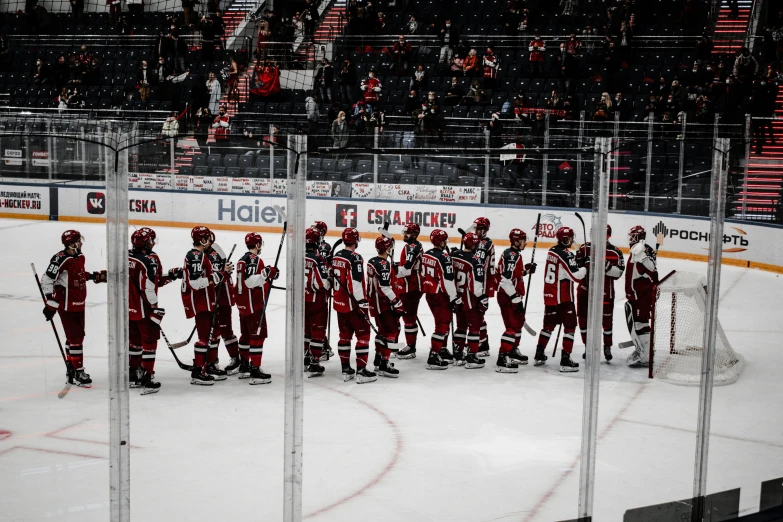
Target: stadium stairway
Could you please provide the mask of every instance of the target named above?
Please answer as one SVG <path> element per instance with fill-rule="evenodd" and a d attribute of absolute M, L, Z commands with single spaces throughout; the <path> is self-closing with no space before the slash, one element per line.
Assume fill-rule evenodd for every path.
<path fill-rule="evenodd" d="M 223 17 L 225 25 L 225 33 L 227 37 L 235 34 L 236 30 L 247 15 L 250 10 L 255 8 L 256 4 L 255 0 L 236 0 L 226 8 Z"/>
<path fill-rule="evenodd" d="M 713 41 L 714 45 L 713 54 L 728 56 L 732 56 L 744 46 L 750 19 L 751 11 L 753 4 L 753 0 L 738 0 L 738 14 L 736 18 L 732 16 L 727 0 L 722 0 L 719 15 L 715 25 L 714 36 Z M 733 62 L 727 63 L 730 67 Z"/>
<path fill-rule="evenodd" d="M 347 0 L 335 0 L 333 4 L 326 10 L 322 16 L 322 20 L 316 30 L 314 38 L 316 44 L 324 44 L 331 43 L 338 34 L 341 34 L 342 30 L 346 23 L 346 8 Z"/>

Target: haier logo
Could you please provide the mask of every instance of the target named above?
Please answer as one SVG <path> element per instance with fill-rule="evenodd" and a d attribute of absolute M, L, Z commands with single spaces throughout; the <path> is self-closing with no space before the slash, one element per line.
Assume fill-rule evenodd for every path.
<path fill-rule="evenodd" d="M 336 227 L 343 228 L 349 227 L 354 228 L 357 226 L 357 218 L 358 210 L 356 205 L 337 204 L 336 207 L 336 218 L 335 223 Z"/>
<path fill-rule="evenodd" d="M 106 210 L 106 198 L 104 193 L 98 192 L 90 192 L 87 196 L 87 212 L 90 214 L 104 214 Z"/>

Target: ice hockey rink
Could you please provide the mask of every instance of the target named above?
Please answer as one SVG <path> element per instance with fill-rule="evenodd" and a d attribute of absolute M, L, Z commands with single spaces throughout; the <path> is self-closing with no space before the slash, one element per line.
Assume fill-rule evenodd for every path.
<path fill-rule="evenodd" d="M 543 367 L 523 366 L 517 375 L 494 372 L 502 321 L 494 299 L 487 315 L 492 352 L 484 369 L 451 368 L 442 372 L 426 371 L 424 358 L 430 338 L 419 339 L 419 358 L 395 362 L 401 377 L 362 385 L 342 381 L 338 358 L 328 361 L 324 377 L 304 380 L 304 518 L 315 521 L 546 521 L 572 519 L 577 517 L 584 371 L 561 375 L 555 358 Z M 42 273 L 50 257 L 60 249 L 60 235 L 66 228 L 78 228 L 87 240 L 84 246 L 88 271 L 106 268 L 105 225 L 0 219 L 0 240 L 3 246 L 0 285 L 0 521 L 105 521 L 109 511 L 109 429 L 106 332 L 106 286 L 89 285 L 84 365 L 94 382 L 93 389 L 73 388 L 64 399 L 56 398 L 64 383 L 64 366 L 49 326 L 44 320 L 30 262 Z M 163 386 L 158 394 L 143 396 L 131 389 L 131 514 L 136 521 L 243 520 L 282 520 L 283 488 L 284 318 L 285 292 L 274 291 L 267 314 L 270 336 L 265 346 L 263 369 L 274 376 L 271 384 L 252 387 L 234 377 L 208 388 L 189 385 L 189 374 L 179 369 L 161 339 L 155 374 Z M 720 320 L 731 344 L 745 359 L 745 369 L 736 384 L 715 388 L 709 456 L 708 493 L 741 487 L 740 513 L 758 512 L 760 482 L 780 476 L 783 468 L 783 418 L 779 401 L 783 394 L 780 307 L 783 285 L 779 274 L 724 265 L 721 282 Z M 629 339 L 622 314 L 623 291 L 618 281 L 614 329 L 615 358 L 610 365 L 602 361 L 594 521 L 617 521 L 630 508 L 692 497 L 698 390 L 647 379 L 647 370 L 629 369 L 623 362 L 633 349 L 617 350 L 617 344 Z M 168 310 L 162 326 L 172 342 L 186 338 L 194 325 L 185 318 L 177 283 L 160 289 L 161 305 Z M 158 227 L 158 253 L 165 269 L 180 265 L 191 242 L 188 229 Z M 542 323 L 542 276 L 533 277 L 527 321 L 537 330 Z M 658 270 L 662 275 L 674 269 L 706 273 L 706 264 L 660 257 Z M 235 260 L 244 252 L 243 233 L 215 231 L 226 252 L 236 242 Z M 280 236 L 265 234 L 264 261 L 272 262 Z M 532 359 L 536 338 L 523 333 L 521 350 Z M 432 319 L 424 300 L 419 310 L 424 329 L 431 334 Z M 371 240 L 359 245 L 365 260 L 374 254 Z M 192 344 L 176 351 L 186 363 L 192 358 Z M 582 364 L 583 343 L 575 341 L 575 359 Z M 615 244 L 627 248 L 627 240 L 616 230 Z M 332 343 L 336 344 L 336 320 L 333 316 Z M 221 343 L 220 358 L 224 364 L 228 357 Z"/>

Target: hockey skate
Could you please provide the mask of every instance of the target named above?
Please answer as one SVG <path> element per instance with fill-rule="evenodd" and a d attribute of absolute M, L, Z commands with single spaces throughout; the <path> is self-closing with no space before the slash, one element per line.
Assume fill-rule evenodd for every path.
<path fill-rule="evenodd" d="M 374 372 L 378 372 L 382 362 L 382 358 L 379 352 L 376 352 L 374 358 Z"/>
<path fill-rule="evenodd" d="M 507 354 L 508 358 L 512 361 L 518 365 L 528 365 L 528 357 L 520 352 L 518 348 L 514 348 L 512 351 Z"/>
<path fill-rule="evenodd" d="M 367 383 L 377 381 L 377 376 L 375 372 L 370 371 L 366 368 L 360 368 L 356 373 L 356 382 L 359 384 Z"/>
<path fill-rule="evenodd" d="M 142 379 L 143 370 L 140 366 L 136 368 L 129 368 L 129 387 L 132 389 L 136 388 L 140 388 L 142 385 L 141 379 Z"/>
<path fill-rule="evenodd" d="M 393 378 L 399 378 L 399 370 L 395 369 L 394 364 L 386 360 L 382 360 L 377 371 L 379 375 L 386 377 Z"/>
<path fill-rule="evenodd" d="M 342 366 L 342 374 L 344 382 L 346 382 L 355 378 L 356 371 L 348 364 Z"/>
<path fill-rule="evenodd" d="M 72 384 L 76 384 L 77 386 L 87 388 L 91 388 L 92 381 L 89 375 L 82 368 L 74 371 L 73 380 Z"/>
<path fill-rule="evenodd" d="M 455 347 L 453 355 L 454 357 L 454 366 L 464 366 L 466 363 L 465 358 L 465 354 L 464 349 Z"/>
<path fill-rule="evenodd" d="M 154 380 L 154 373 L 151 374 L 145 371 L 144 371 L 142 375 L 140 380 L 142 389 L 141 391 L 141 395 L 144 395 L 156 393 L 160 390 L 162 384 Z"/>
<path fill-rule="evenodd" d="M 544 352 L 544 348 L 537 348 L 534 358 L 534 366 L 541 366 L 545 364 L 547 359 L 547 357 Z"/>
<path fill-rule="evenodd" d="M 225 370 L 219 368 L 218 363 L 211 363 L 206 366 L 206 373 L 211 376 L 212 376 L 215 381 L 222 381 L 227 379 L 227 375 Z"/>
<path fill-rule="evenodd" d="M 401 359 L 412 359 L 416 357 L 416 347 L 406 346 L 400 350 L 396 354 L 396 358 Z"/>
<path fill-rule="evenodd" d="M 439 351 L 440 358 L 448 364 L 453 364 L 454 362 L 454 357 L 448 349 L 444 347 Z"/>
<path fill-rule="evenodd" d="M 250 364 L 248 360 L 242 360 L 239 367 L 238 374 L 238 379 L 245 379 L 250 378 Z"/>
<path fill-rule="evenodd" d="M 250 380 L 249 384 L 252 385 L 267 384 L 271 382 L 271 375 L 267 374 L 259 367 L 252 366 L 250 369 Z"/>
<path fill-rule="evenodd" d="M 231 358 L 228 364 L 225 368 L 226 374 L 230 376 L 239 373 L 240 365 L 241 367 L 241 362 L 238 356 Z"/>
<path fill-rule="evenodd" d="M 636 348 L 632 354 L 627 358 L 627 362 L 629 366 L 634 368 L 641 367 L 646 367 L 649 365 L 648 358 L 644 356 L 643 352 L 640 348 Z"/>
<path fill-rule="evenodd" d="M 479 369 L 484 367 L 485 363 L 484 359 L 480 359 L 477 353 L 471 353 L 467 355 L 466 360 L 465 369 Z"/>
<path fill-rule="evenodd" d="M 427 370 L 446 370 L 450 364 L 443 360 L 437 352 L 431 351 L 428 358 L 427 363 Z"/>
<path fill-rule="evenodd" d="M 331 349 L 327 344 L 323 349 L 320 357 L 320 361 L 324 362 L 325 361 L 329 361 L 329 359 L 333 356 L 333 352 Z"/>
<path fill-rule="evenodd" d="M 488 341 L 483 341 L 485 342 L 482 342 L 476 355 L 479 357 L 489 357 L 490 353 L 490 349 Z"/>
<path fill-rule="evenodd" d="M 508 354 L 499 354 L 497 361 L 497 365 L 496 372 L 501 373 L 518 373 L 518 364 L 514 360 L 510 358 Z"/>
<path fill-rule="evenodd" d="M 611 346 L 604 346 L 603 350 L 604 352 L 604 356 L 606 361 L 609 362 L 612 360 L 613 356 L 611 350 Z"/>
<path fill-rule="evenodd" d="M 205 373 L 203 368 L 194 366 L 194 367 L 191 373 L 191 385 L 203 385 L 210 386 L 214 384 L 214 379 L 212 376 Z"/>
<path fill-rule="evenodd" d="M 312 363 L 307 367 L 307 372 L 310 373 L 309 378 L 318 377 L 322 376 L 325 370 L 324 367 L 317 363 Z"/>
<path fill-rule="evenodd" d="M 571 358 L 569 353 L 563 351 L 561 354 L 560 368 L 560 372 L 576 372 L 579 368 L 579 364 L 574 362 Z"/>

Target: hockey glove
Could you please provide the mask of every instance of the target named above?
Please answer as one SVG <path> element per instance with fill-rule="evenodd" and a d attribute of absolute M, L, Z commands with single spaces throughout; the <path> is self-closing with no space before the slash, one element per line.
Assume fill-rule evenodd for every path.
<path fill-rule="evenodd" d="M 489 302 L 488 296 L 484 294 L 478 297 L 477 306 L 478 310 L 482 313 L 486 312 L 488 310 Z"/>
<path fill-rule="evenodd" d="M 182 268 L 178 267 L 174 268 L 173 268 L 168 271 L 168 276 L 171 281 L 183 278 L 183 272 Z"/>
<path fill-rule="evenodd" d="M 525 268 L 526 274 L 535 274 L 537 265 L 536 263 L 530 263 L 526 264 L 524 268 Z"/>
<path fill-rule="evenodd" d="M 154 308 L 150 316 L 150 320 L 157 325 L 160 326 L 162 320 L 165 314 L 165 309 L 161 308 Z"/>
<path fill-rule="evenodd" d="M 51 321 L 56 314 L 56 308 L 46 305 L 43 310 L 43 314 L 47 321 Z M 48 294 L 46 297 L 46 301 L 53 301 L 52 295 Z"/>
<path fill-rule="evenodd" d="M 224 266 L 224 271 L 228 274 L 232 274 L 234 270 L 234 264 L 229 261 L 227 261 Z"/>
<path fill-rule="evenodd" d="M 265 275 L 267 280 L 276 280 L 279 276 L 279 270 L 273 266 L 269 266 L 264 268 Z"/>
<path fill-rule="evenodd" d="M 398 298 L 396 299 L 395 299 L 391 302 L 392 310 L 397 314 L 401 316 L 404 315 L 405 312 L 402 301 Z"/>
<path fill-rule="evenodd" d="M 462 298 L 458 297 L 452 301 L 451 302 L 451 309 L 453 313 L 456 313 L 459 309 L 463 303 Z"/>
<path fill-rule="evenodd" d="M 212 275 L 214 285 L 218 285 L 223 282 L 223 275 L 219 272 L 214 272 Z"/>
<path fill-rule="evenodd" d="M 358 309 L 359 313 L 367 319 L 368 318 L 369 310 L 369 304 L 367 300 L 366 299 L 362 299 L 357 302 Z"/>
<path fill-rule="evenodd" d="M 95 271 L 91 273 L 93 274 L 88 275 L 88 278 L 97 284 L 100 283 L 107 283 L 107 273 L 106 269 L 101 271 Z"/>

